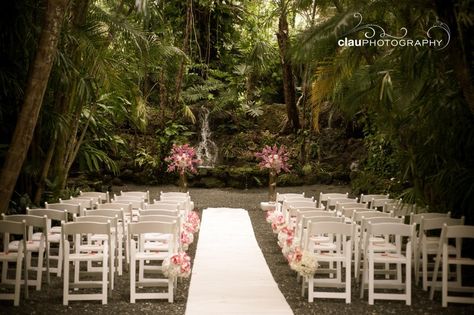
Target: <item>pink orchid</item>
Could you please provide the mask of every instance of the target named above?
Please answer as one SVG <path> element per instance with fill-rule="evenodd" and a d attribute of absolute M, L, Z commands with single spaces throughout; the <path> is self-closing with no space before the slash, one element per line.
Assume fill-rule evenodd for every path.
<path fill-rule="evenodd" d="M 260 161 L 259 165 L 261 169 L 266 168 L 273 170 L 277 174 L 283 171 L 289 173 L 291 165 L 287 163 L 289 159 L 288 152 L 283 144 L 279 149 L 276 144 L 273 147 L 265 146 L 262 151 L 255 154 L 255 155 Z"/>
<path fill-rule="evenodd" d="M 164 161 L 171 163 L 168 166 L 167 171 L 170 172 L 178 171 L 181 175 L 188 171 L 192 173 L 197 173 L 197 166 L 201 164 L 201 160 L 196 158 L 196 152 L 194 148 L 189 146 L 188 144 L 180 145 L 173 144 L 170 154 Z"/>

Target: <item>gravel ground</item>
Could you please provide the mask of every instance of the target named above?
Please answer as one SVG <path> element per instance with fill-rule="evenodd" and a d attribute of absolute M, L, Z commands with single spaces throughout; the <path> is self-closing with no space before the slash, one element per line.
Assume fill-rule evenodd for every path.
<path fill-rule="evenodd" d="M 259 203 L 268 199 L 266 189 L 251 189 L 247 190 L 225 189 L 197 189 L 191 188 L 190 193 L 199 212 L 208 207 L 224 207 L 243 208 L 248 210 L 258 243 L 276 282 L 296 315 L 317 314 L 402 314 L 474 314 L 474 306 L 458 305 L 452 304 L 446 309 L 442 309 L 439 294 L 434 301 L 430 301 L 427 293 L 414 286 L 412 306 L 406 306 L 402 301 L 376 301 L 374 306 L 368 306 L 367 298 L 363 300 L 359 299 L 357 286 L 353 286 L 352 303 L 347 305 L 341 300 L 316 300 L 312 303 L 308 303 L 306 298 L 301 297 L 300 288 L 295 275 L 288 266 L 277 243 L 276 235 L 272 231 L 270 226 L 265 220 L 265 213 L 259 209 Z M 30 300 L 21 299 L 20 307 L 13 307 L 11 301 L 0 301 L 0 314 L 46 314 L 51 313 L 66 314 L 91 314 L 95 313 L 104 314 L 153 314 L 180 315 L 185 313 L 185 309 L 190 280 L 186 279 L 179 280 L 175 302 L 171 304 L 164 300 L 140 300 L 133 304 L 129 304 L 129 274 L 125 271 L 123 276 L 116 278 L 116 287 L 109 298 L 108 305 L 102 305 L 96 301 L 89 302 L 83 301 L 70 303 L 67 307 L 62 305 L 62 279 L 53 276 L 51 285 L 45 284 L 40 292 L 30 289 Z M 346 192 L 351 190 L 346 186 L 333 186 L 316 185 L 310 186 L 278 188 L 278 192 L 304 192 L 309 196 L 319 196 L 319 191 L 330 192 Z M 172 186 L 149 187 L 143 186 L 130 185 L 112 188 L 117 192 L 121 190 L 149 190 L 152 198 L 157 197 L 160 191 L 176 191 L 178 187 Z M 187 251 L 193 260 L 199 235 L 195 235 L 195 241 Z"/>

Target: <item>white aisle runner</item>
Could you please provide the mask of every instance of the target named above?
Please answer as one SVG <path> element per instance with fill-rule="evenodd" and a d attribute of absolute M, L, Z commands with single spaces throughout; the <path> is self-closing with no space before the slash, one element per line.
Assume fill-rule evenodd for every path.
<path fill-rule="evenodd" d="M 208 208 L 203 211 L 201 226 L 190 286 L 186 311 L 186 315 L 222 314 L 293 314 L 293 313 L 273 278 L 255 238 L 248 213 L 242 209 L 218 208 Z"/>

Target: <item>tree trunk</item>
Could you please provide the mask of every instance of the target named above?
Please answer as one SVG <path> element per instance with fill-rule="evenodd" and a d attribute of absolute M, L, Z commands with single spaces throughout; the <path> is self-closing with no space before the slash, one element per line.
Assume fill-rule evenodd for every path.
<path fill-rule="evenodd" d="M 38 183 L 36 192 L 33 201 L 35 205 L 39 205 L 45 186 L 46 180 L 48 176 L 52 160 L 54 155 L 57 139 L 57 135 L 55 135 L 51 142 L 49 147 L 47 153 L 41 174 Z"/>
<path fill-rule="evenodd" d="M 436 0 L 437 13 L 441 21 L 446 23 L 450 29 L 450 42 L 447 47 L 448 53 L 452 56 L 449 59 L 452 63 L 454 70 L 454 74 L 459 84 L 466 101 L 472 114 L 474 115 L 474 87 L 472 81 L 471 65 L 468 59 L 471 52 L 469 49 L 465 49 L 467 44 L 469 46 L 468 37 L 464 41 L 463 36 L 463 30 L 459 28 L 453 1 Z"/>
<path fill-rule="evenodd" d="M 283 74 L 283 80 L 284 96 L 288 120 L 283 132 L 291 131 L 296 132 L 300 127 L 298 110 L 296 104 L 296 91 L 291 60 L 288 55 L 288 52 L 290 47 L 286 5 L 282 3 L 281 13 L 279 18 L 278 33 L 276 34 L 278 43 Z"/>
<path fill-rule="evenodd" d="M 183 52 L 187 55 L 189 48 L 189 40 L 192 28 L 192 20 L 193 0 L 187 0 L 187 5 L 186 24 L 185 35 L 183 41 Z M 175 93 L 174 104 L 176 107 L 179 102 L 180 94 L 181 92 L 184 73 L 184 68 L 186 61 L 186 59 L 183 55 L 180 65 L 178 73 L 176 79 L 175 89 L 176 89 Z"/>
<path fill-rule="evenodd" d="M 25 99 L 18 117 L 15 129 L 9 149 L 7 153 L 0 177 L 0 212 L 4 213 L 6 211 L 22 166 L 27 154 L 32 139 L 39 114 L 55 56 L 60 35 L 62 23 L 66 8 L 67 0 L 47 0 L 47 4 L 44 16 L 44 20 L 36 54 L 34 61 L 29 71 L 25 94 Z"/>

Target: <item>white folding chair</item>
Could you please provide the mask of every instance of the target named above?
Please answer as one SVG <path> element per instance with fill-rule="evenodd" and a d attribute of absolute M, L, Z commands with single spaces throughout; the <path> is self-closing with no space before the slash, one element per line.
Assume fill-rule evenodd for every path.
<path fill-rule="evenodd" d="M 383 209 L 385 206 L 385 204 L 396 202 L 396 199 L 392 199 L 388 198 L 384 199 L 377 199 L 373 198 L 370 203 L 370 208 L 379 210 L 383 211 Z"/>
<path fill-rule="evenodd" d="M 315 252 L 317 263 L 328 263 L 330 269 L 334 263 L 336 267 L 335 277 L 323 277 L 332 274 L 331 270 L 325 270 L 319 267 L 314 276 L 307 279 L 308 285 L 308 301 L 312 303 L 314 298 L 336 298 L 345 299 L 346 304 L 351 302 L 351 265 L 352 249 L 353 225 L 340 222 L 314 222 L 311 219 L 308 223 L 308 232 L 305 238 L 303 247 L 311 252 Z M 316 236 L 331 237 L 331 247 L 322 247 L 321 244 L 311 242 L 311 238 Z M 315 288 L 344 288 L 344 292 L 326 291 L 315 290 Z M 345 278 L 343 281 L 342 274 L 343 269 L 345 269 Z"/>
<path fill-rule="evenodd" d="M 124 253 L 124 244 L 126 244 L 128 240 L 126 239 L 127 235 L 126 226 L 129 223 L 126 223 L 124 211 L 121 208 L 120 210 L 114 209 L 96 209 L 94 210 L 85 210 L 85 216 L 102 216 L 111 218 L 111 220 L 117 217 L 117 223 L 116 240 L 117 242 L 115 247 L 117 250 L 116 256 L 117 258 L 118 274 L 120 277 L 123 273 L 123 259 L 129 255 L 128 246 L 125 246 L 125 256 Z M 113 231 L 113 225 L 112 228 Z"/>
<path fill-rule="evenodd" d="M 435 237 L 434 233 L 440 233 L 444 225 L 464 225 L 464 216 L 460 219 L 451 218 L 446 216 L 442 217 L 438 217 L 426 218 L 422 215 L 419 232 L 419 244 L 418 244 L 421 256 L 415 256 L 415 261 L 418 260 L 418 264 L 415 265 L 417 269 L 420 265 L 419 261 L 421 258 L 422 280 L 423 291 L 427 291 L 430 284 L 429 278 L 432 274 L 431 270 L 435 263 L 430 263 L 430 257 L 434 257 L 438 252 L 440 239 L 438 234 Z M 450 254 L 456 255 L 456 248 L 453 246 L 448 246 L 449 255 Z M 461 270 L 459 265 L 456 271 L 459 284 L 461 280 Z M 415 270 L 419 275 L 419 270 Z"/>
<path fill-rule="evenodd" d="M 74 217 L 74 222 L 81 222 L 104 223 L 110 224 L 110 235 L 89 233 L 78 243 L 80 247 L 81 252 L 87 251 L 96 252 L 101 250 L 105 243 L 108 243 L 108 251 L 109 262 L 108 266 L 110 290 L 113 290 L 115 286 L 115 272 L 119 270 L 114 262 L 119 259 L 116 256 L 118 222 L 118 218 L 115 216 L 113 217 L 93 215 L 78 217 Z M 103 269 L 100 263 L 94 266 L 93 261 L 89 260 L 87 263 L 86 273 L 99 272 Z M 74 283 L 79 285 L 82 281 L 80 278 L 80 264 L 74 264 Z"/>
<path fill-rule="evenodd" d="M 351 204 L 358 203 L 358 198 L 340 198 L 328 197 L 327 200 L 327 206 L 326 206 L 328 210 L 335 208 L 337 204 Z"/>
<path fill-rule="evenodd" d="M 48 239 L 49 230 L 48 229 L 46 216 L 38 216 L 25 214 L 13 215 L 8 215 L 2 214 L 3 220 L 18 222 L 25 222 L 27 228 L 26 249 L 25 253 L 26 265 L 26 271 L 33 271 L 36 275 L 35 279 L 28 278 L 27 282 L 28 286 L 35 286 L 37 291 L 41 291 L 42 281 L 42 277 L 44 261 L 46 261 L 46 269 L 49 281 L 49 260 L 47 255 L 46 246 Z M 22 250 L 21 247 L 24 241 L 20 240 L 13 240 L 8 245 L 8 251 L 13 252 L 17 252 Z M 38 240 L 33 240 L 33 228 L 39 229 L 41 234 Z M 32 260 L 33 253 L 37 253 L 36 265 L 33 267 Z M 3 272 L 7 273 L 7 270 L 2 270 Z"/>
<path fill-rule="evenodd" d="M 420 235 L 419 229 L 422 219 L 426 219 L 437 218 L 441 217 L 442 218 L 449 218 L 451 213 L 450 212 L 446 213 L 427 212 L 417 213 L 412 212 L 410 215 L 410 219 L 409 224 L 415 224 L 416 228 L 415 232 L 415 236 L 413 242 L 414 263 L 415 279 L 415 284 L 418 285 L 420 277 L 420 263 L 422 258 L 421 253 L 421 246 L 420 239 L 421 233 Z M 436 244 L 439 242 L 439 238 L 431 238 L 432 243 Z"/>
<path fill-rule="evenodd" d="M 405 301 L 406 305 L 411 305 L 411 265 L 412 246 L 411 241 L 413 238 L 415 226 L 401 223 L 385 223 L 371 224 L 369 223 L 367 227 L 367 235 L 365 245 L 365 255 L 363 273 L 360 291 L 361 299 L 364 295 L 364 291 L 368 283 L 368 301 L 369 305 L 373 305 L 375 299 L 398 300 Z M 395 279 L 383 277 L 382 279 L 376 277 L 375 268 L 376 264 L 396 265 Z M 381 242 L 370 242 L 370 239 L 381 235 L 386 235 L 385 240 Z M 391 292 L 380 292 L 375 290 L 381 288 L 386 289 L 391 289 Z M 406 252 L 402 253 L 402 245 L 406 240 Z M 405 275 L 403 283 L 402 265 L 405 265 Z M 393 244 L 386 243 L 391 239 L 395 240 Z M 389 268 L 388 275 L 393 274 Z M 400 289 L 404 293 L 398 293 Z M 394 288 L 398 292 L 393 292 Z"/>
<path fill-rule="evenodd" d="M 365 254 L 365 244 L 367 240 L 367 228 L 369 223 L 373 224 L 384 223 L 404 223 L 404 218 L 399 218 L 387 216 L 385 217 L 376 217 L 367 217 L 369 218 L 362 217 L 360 224 L 360 229 L 359 234 L 357 239 L 358 245 L 354 247 L 354 275 L 356 280 L 358 281 L 360 274 L 360 269 L 361 263 L 366 258 L 362 256 Z M 368 240 L 369 245 L 375 242 L 381 243 L 385 243 L 385 246 L 392 246 L 392 249 L 395 249 L 395 245 L 393 245 L 385 241 L 384 237 L 373 237 Z"/>
<path fill-rule="evenodd" d="M 68 214 L 66 210 L 62 211 L 60 210 L 37 208 L 31 209 L 27 208 L 27 214 L 31 215 L 40 216 L 47 216 L 47 228 L 49 232 L 47 237 L 46 252 L 47 250 L 46 256 L 49 257 L 49 261 L 53 260 L 56 261 L 56 266 L 51 266 L 51 263 L 49 263 L 48 283 L 50 283 L 49 273 L 56 273 L 57 277 L 61 277 L 62 270 L 63 254 L 61 239 L 61 226 L 62 222 L 67 222 L 68 218 Z M 33 241 L 39 241 L 42 237 L 42 232 L 38 232 L 33 234 Z M 53 222 L 58 224 L 55 226 L 53 226 Z M 53 254 L 53 249 L 54 251 L 57 254 Z"/>
<path fill-rule="evenodd" d="M 284 199 L 288 197 L 304 197 L 305 195 L 305 193 L 278 193 L 277 191 L 276 197 L 276 201 L 279 202 L 283 202 Z"/>
<path fill-rule="evenodd" d="M 62 235 L 64 263 L 63 292 L 63 304 L 68 305 L 69 301 L 84 300 L 100 300 L 103 304 L 107 304 L 108 292 L 108 271 L 113 269 L 109 267 L 109 249 L 112 245 L 111 232 L 111 223 L 83 222 L 70 222 L 62 224 Z M 92 261 L 101 263 L 101 280 L 88 280 L 69 282 L 70 275 L 69 270 L 71 261 L 76 265 L 75 269 L 80 267 L 80 262 L 85 262 Z M 101 234 L 107 236 L 107 240 L 94 248 L 87 248 L 81 245 L 82 238 L 89 234 L 93 234 L 97 235 Z M 99 288 L 99 293 L 72 293 L 76 290 L 70 290 L 73 288 Z M 74 247 L 70 243 L 69 236 L 73 237 Z"/>
<path fill-rule="evenodd" d="M 97 198 L 79 198 L 71 197 L 68 199 L 59 199 L 59 203 L 74 204 L 76 204 L 80 206 L 80 215 L 82 216 L 85 209 L 92 209 L 96 204 L 98 202 L 93 200 Z"/>
<path fill-rule="evenodd" d="M 24 274 L 23 283 L 24 283 L 25 297 L 28 297 L 28 289 L 27 285 L 28 277 L 26 266 L 22 266 L 24 261 L 27 235 L 26 226 L 26 222 L 2 221 L 0 223 L 0 232 L 3 237 L 3 249 L 0 253 L 0 260 L 2 263 L 2 273 L 1 284 L 10 284 L 10 278 L 8 278 L 8 266 L 9 262 L 15 263 L 15 269 L 14 288 L 13 293 L 4 292 L 0 293 L 0 300 L 14 300 L 14 306 L 18 306 L 20 301 L 20 295 L 22 279 L 21 280 L 22 275 L 21 274 L 23 269 Z M 8 245 L 10 241 L 10 237 L 14 235 L 21 238 L 21 241 L 16 252 L 12 252 L 8 250 Z"/>
<path fill-rule="evenodd" d="M 144 260 L 162 263 L 164 259 L 176 252 L 178 247 L 177 244 L 178 223 L 176 221 L 168 222 L 148 221 L 150 222 L 144 222 L 130 223 L 128 229 L 129 233 L 131 258 L 130 256 L 130 302 L 134 304 L 137 299 L 168 299 L 172 304 L 174 297 L 176 279 L 172 277 L 168 278 L 163 277 L 145 278 L 136 281 L 136 268 L 138 260 L 140 269 Z M 150 233 L 160 233 L 168 236 L 168 248 L 164 251 L 146 251 L 144 235 Z M 166 286 L 167 292 L 137 292 L 137 287 L 145 287 L 149 287 L 153 286 L 158 287 Z M 139 275 L 141 272 L 139 269 Z"/>
<path fill-rule="evenodd" d="M 447 307 L 449 303 L 465 303 L 474 304 L 474 286 L 468 286 L 456 281 L 452 282 L 448 280 L 450 268 L 451 265 L 455 265 L 457 269 L 463 266 L 474 266 L 474 259 L 466 255 L 462 256 L 462 241 L 466 239 L 474 239 L 474 226 L 456 225 L 449 226 L 446 223 L 443 227 L 440 239 L 439 248 L 436 258 L 430 293 L 430 299 L 433 300 L 435 291 L 437 289 L 436 282 L 439 270 L 441 267 L 442 279 L 442 283 L 441 287 L 442 295 L 442 306 Z M 449 242 L 451 238 L 455 240 L 456 253 L 452 256 L 449 252 Z M 456 292 L 465 292 L 470 293 L 470 296 L 449 295 L 449 291 Z"/>
<path fill-rule="evenodd" d="M 336 213 L 335 212 L 327 211 L 315 210 L 317 211 L 304 211 L 298 210 L 297 212 L 295 226 L 295 235 L 298 240 L 303 241 L 303 234 L 307 227 L 307 222 L 309 219 L 307 218 L 316 217 L 331 217 L 335 218 L 336 217 Z M 305 222 L 303 222 L 304 217 L 305 218 L 306 218 Z M 340 221 L 340 218 L 337 220 Z"/>

